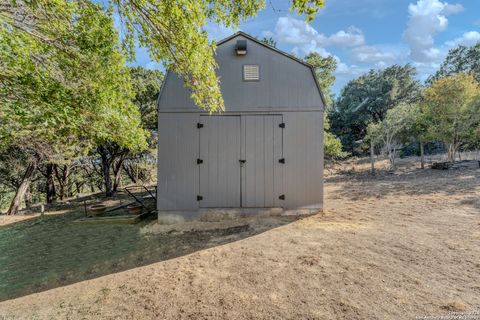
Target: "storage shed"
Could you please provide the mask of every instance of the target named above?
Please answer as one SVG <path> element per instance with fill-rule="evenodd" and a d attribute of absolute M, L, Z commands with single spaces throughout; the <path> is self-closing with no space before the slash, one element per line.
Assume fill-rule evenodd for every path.
<path fill-rule="evenodd" d="M 323 120 L 324 100 L 311 66 L 296 58 L 264 43 L 243 32 L 239 32 L 219 42 L 215 57 L 219 67 L 217 71 L 225 104 L 225 112 L 209 115 L 195 105 L 181 79 L 169 71 L 158 99 L 158 180 L 157 197 L 159 214 L 175 213 L 184 216 L 196 216 L 200 211 L 214 208 L 257 209 L 261 208 L 306 209 L 321 209 L 323 204 Z"/>

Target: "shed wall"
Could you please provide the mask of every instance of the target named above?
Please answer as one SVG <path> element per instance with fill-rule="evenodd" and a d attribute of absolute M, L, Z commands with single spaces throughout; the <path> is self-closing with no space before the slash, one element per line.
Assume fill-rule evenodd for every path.
<path fill-rule="evenodd" d="M 195 127 L 199 119 L 199 114 L 192 113 L 163 113 L 159 115 L 158 124 L 158 167 L 157 179 L 158 183 L 157 190 L 157 206 L 158 210 L 198 210 L 198 204 L 196 198 L 198 191 L 198 166 L 195 160 L 198 158 L 199 144 L 198 129 Z"/>
<path fill-rule="evenodd" d="M 324 156 L 323 143 L 323 112 L 290 112 L 284 114 L 284 120 L 286 127 L 284 130 L 284 155 L 286 160 L 285 175 L 285 191 L 286 199 L 285 208 L 289 209 L 302 208 L 322 208 L 323 204 L 323 170 L 324 164 L 323 160 Z"/>
<path fill-rule="evenodd" d="M 158 210 L 163 211 L 195 211 L 200 208 L 196 198 L 199 193 L 199 168 L 195 160 L 199 157 L 199 129 L 195 126 L 200 120 L 200 113 L 159 113 L 159 138 L 158 161 Z M 263 114 L 281 114 L 286 127 L 283 132 L 283 153 L 286 161 L 284 169 L 284 191 L 286 198 L 281 205 L 285 209 L 312 208 L 322 208 L 323 202 L 323 112 L 319 111 L 303 112 L 275 112 Z M 253 113 L 227 113 L 231 115 L 245 115 Z"/>

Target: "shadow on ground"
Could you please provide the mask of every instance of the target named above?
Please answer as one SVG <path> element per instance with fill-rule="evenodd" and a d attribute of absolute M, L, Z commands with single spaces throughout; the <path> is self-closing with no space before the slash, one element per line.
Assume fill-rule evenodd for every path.
<path fill-rule="evenodd" d="M 156 223 L 155 217 L 134 225 L 109 224 L 95 225 L 74 223 L 73 221 L 84 216 L 83 209 L 77 209 L 61 215 L 42 216 L 0 228 L 0 301 L 9 299 L 125 270 L 185 255 L 200 250 L 235 241 L 258 234 L 267 230 L 294 221 L 294 217 L 274 217 L 265 219 L 275 219 L 274 223 L 266 224 L 261 228 L 250 226 L 248 218 L 244 221 L 240 218 L 230 227 L 214 228 L 199 230 L 171 230 L 167 232 L 148 233 L 142 232 Z"/>

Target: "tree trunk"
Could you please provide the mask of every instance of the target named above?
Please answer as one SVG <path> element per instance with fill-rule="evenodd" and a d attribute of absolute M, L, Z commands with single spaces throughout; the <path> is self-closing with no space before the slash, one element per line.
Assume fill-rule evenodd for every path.
<path fill-rule="evenodd" d="M 63 200 L 69 196 L 70 194 L 70 185 L 69 180 L 71 169 L 71 165 L 68 164 L 63 166 L 60 170 L 62 172 L 59 172 L 59 167 L 58 165 L 54 167 L 55 172 L 60 188 L 60 199 Z"/>
<path fill-rule="evenodd" d="M 105 147 L 99 145 L 98 150 L 99 151 L 101 158 L 101 166 L 102 174 L 104 179 L 105 195 L 107 197 L 109 197 L 113 196 L 113 188 L 111 179 L 110 174 L 110 166 L 111 162 L 109 158 L 108 152 Z"/>
<path fill-rule="evenodd" d="M 455 152 L 454 143 L 450 143 L 446 144 L 448 145 L 448 159 L 450 162 L 454 162 L 455 160 Z"/>
<path fill-rule="evenodd" d="M 370 153 L 371 169 L 371 173 L 372 175 L 375 174 L 375 167 L 374 150 L 374 144 L 372 139 L 370 142 Z"/>
<path fill-rule="evenodd" d="M 424 145 L 423 141 L 420 141 L 420 155 L 421 165 L 421 169 L 424 169 L 425 168 L 424 163 L 425 165 L 424 150 Z"/>
<path fill-rule="evenodd" d="M 29 163 L 22 178 L 21 182 L 17 190 L 14 198 L 11 203 L 8 212 L 7 210 L 7 215 L 14 215 L 18 214 L 19 209 L 32 180 L 33 175 L 35 170 L 36 170 L 37 164 L 36 160 Z"/>
<path fill-rule="evenodd" d="M 113 164 L 114 181 L 113 188 L 113 192 L 117 192 L 119 187 L 121 187 L 121 182 L 122 184 L 121 178 L 121 174 L 124 161 L 127 153 L 123 151 L 118 160 L 118 161 Z"/>
<path fill-rule="evenodd" d="M 78 197 L 82 192 L 84 184 L 86 183 L 82 182 L 84 183 L 77 181 L 75 181 L 76 196 Z"/>
<path fill-rule="evenodd" d="M 56 193 L 53 173 L 54 175 L 54 168 L 55 164 L 49 163 L 46 168 L 46 200 L 47 204 L 50 204 L 54 202 L 56 197 Z"/>
<path fill-rule="evenodd" d="M 29 185 L 26 190 L 25 193 L 25 206 L 28 210 L 29 209 L 32 207 L 33 202 L 32 195 L 30 191 L 30 185 Z"/>
<path fill-rule="evenodd" d="M 386 144 L 387 154 L 390 164 L 390 169 L 395 169 L 395 151 L 393 148 L 391 143 L 388 143 Z"/>
<path fill-rule="evenodd" d="M 134 172 L 133 172 L 134 170 L 132 166 L 128 167 L 130 166 L 123 164 L 123 169 L 127 174 L 131 181 L 135 184 L 137 183 L 137 178 Z"/>
<path fill-rule="evenodd" d="M 119 187 L 122 187 L 121 174 L 121 165 L 118 170 L 115 172 L 114 173 L 114 179 L 113 188 L 113 192 L 117 192 Z"/>
<path fill-rule="evenodd" d="M 394 147 L 391 152 L 390 158 L 391 166 L 392 164 L 392 169 L 395 170 L 396 168 L 396 164 L 395 160 L 396 156 L 396 148 Z"/>
<path fill-rule="evenodd" d="M 106 161 L 102 159 L 102 171 L 104 178 L 105 189 L 105 193 L 106 197 L 110 197 L 113 196 L 113 189 L 109 170 L 110 168 L 108 161 Z"/>

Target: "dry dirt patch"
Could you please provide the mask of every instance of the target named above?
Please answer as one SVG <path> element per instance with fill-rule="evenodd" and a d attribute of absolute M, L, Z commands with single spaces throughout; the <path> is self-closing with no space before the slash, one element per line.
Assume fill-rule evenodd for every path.
<path fill-rule="evenodd" d="M 480 170 L 445 171 L 417 170 L 396 175 L 386 174 L 373 179 L 360 173 L 327 177 L 325 213 L 272 229 L 256 236 L 155 264 L 0 303 L 0 315 L 22 319 L 82 318 L 99 319 L 413 319 L 417 316 L 444 314 L 453 310 L 468 311 L 480 307 L 480 210 L 475 200 L 480 196 Z"/>

